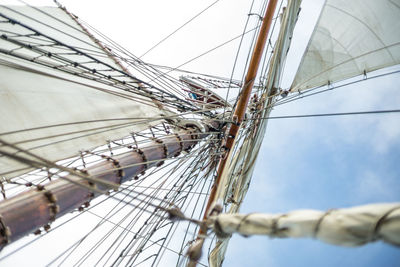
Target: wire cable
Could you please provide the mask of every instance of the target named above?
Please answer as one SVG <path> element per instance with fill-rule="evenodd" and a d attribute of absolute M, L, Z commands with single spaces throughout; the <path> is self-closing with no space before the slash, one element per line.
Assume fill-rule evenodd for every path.
<path fill-rule="evenodd" d="M 261 119 L 265 120 L 274 119 L 287 119 L 300 118 L 321 117 L 343 116 L 354 115 L 363 115 L 374 114 L 395 113 L 400 113 L 400 109 L 395 109 L 391 110 L 384 110 L 364 111 L 353 112 L 333 113 L 312 114 L 295 115 L 281 116 L 275 116 L 259 118 L 251 119 L 253 118 L 247 119 L 246 118 L 247 121 L 252 120 L 256 120 Z"/>
<path fill-rule="evenodd" d="M 221 0 L 217 0 L 211 4 L 204 9 L 198 13 L 193 17 L 186 22 L 171 33 L 169 34 L 154 45 L 143 54 L 138 58 L 140 59 L 151 51 L 169 38 L 192 21 L 198 17 L 210 8 L 220 1 Z"/>

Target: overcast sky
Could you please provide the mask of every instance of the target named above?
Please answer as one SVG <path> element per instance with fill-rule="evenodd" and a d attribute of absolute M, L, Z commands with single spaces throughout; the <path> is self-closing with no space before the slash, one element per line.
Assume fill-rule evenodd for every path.
<path fill-rule="evenodd" d="M 252 182 L 241 212 L 283 212 L 302 208 L 321 209 L 337 208 L 376 202 L 400 201 L 400 117 L 396 114 L 384 115 L 366 115 L 344 117 L 271 120 L 269 124 Z M 162 0 L 132 1 L 94 1 L 62 0 L 69 10 L 138 56 L 142 55 L 145 51 L 194 15 L 214 1 Z M 277 240 L 264 237 L 243 238 L 235 236 L 230 243 L 224 266 L 399 266 L 400 254 L 398 250 L 379 242 L 358 248 L 342 248 L 324 244 L 313 240 Z M 158 47 L 142 58 L 147 62 L 174 67 L 211 48 L 241 33 L 248 14 L 251 1 L 239 0 L 220 0 L 217 4 Z M 390 109 L 398 109 L 400 104 L 399 73 L 388 77 L 369 80 L 274 108 L 271 116 Z M 292 43 L 290 56 L 284 78 L 284 86 L 289 86 L 322 4 L 322 0 L 305 0 Z M 182 68 L 193 71 L 229 77 L 238 43 L 234 42 Z M 257 11 L 261 1 L 255 1 Z M 239 79 L 243 68 L 236 73 Z M 244 63 L 243 57 L 239 62 Z"/>

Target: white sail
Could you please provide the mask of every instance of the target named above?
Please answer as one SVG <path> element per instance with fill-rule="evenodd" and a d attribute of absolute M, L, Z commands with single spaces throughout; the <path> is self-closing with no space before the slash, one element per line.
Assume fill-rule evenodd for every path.
<path fill-rule="evenodd" d="M 400 63 L 400 35 L 398 30 L 400 26 L 400 0 L 383 0 L 379 1 L 371 0 L 327 0 L 320 16 L 291 87 L 291 91 L 298 91 L 323 85 L 342 80 Z"/>
<path fill-rule="evenodd" d="M 239 233 L 243 235 L 267 235 L 272 237 L 315 238 L 327 243 L 343 246 L 358 246 L 381 239 L 385 242 L 395 245 L 400 245 L 400 208 L 399 203 L 387 203 L 383 204 L 373 204 L 344 209 L 332 210 L 325 212 L 314 210 L 304 210 L 294 211 L 284 214 L 223 214 L 210 218 L 208 224 L 213 227 L 218 236 L 229 236 L 233 233 Z"/>
<path fill-rule="evenodd" d="M 112 140 L 126 136 L 133 131 L 140 131 L 155 123 L 155 120 L 148 122 L 144 117 L 159 118 L 161 112 L 154 103 L 139 101 L 137 97 L 112 85 L 79 77 L 70 73 L 74 66 L 66 66 L 56 69 L 44 65 L 57 65 L 58 56 L 87 68 L 100 71 L 106 63 L 114 71 L 109 71 L 108 75 L 116 75 L 124 69 L 97 44 L 86 33 L 69 14 L 59 8 L 42 8 L 38 10 L 28 7 L 18 7 L 1 7 L 1 13 L 14 19 L 17 23 L 1 23 L 0 27 L 3 37 L 0 41 L 0 46 L 3 52 L 0 56 L 0 104 L 1 108 L 0 125 L 0 139 L 52 161 L 56 161 L 77 155 L 80 151 L 106 144 L 106 140 Z M 3 156 L 0 160 L 0 172 L 8 178 L 32 170 L 25 165 Z M 73 51 L 66 50 L 64 46 L 51 45 L 52 42 L 60 42 L 92 56 L 92 62 Z M 136 82 L 120 75 L 123 82 L 136 86 Z M 31 49 L 31 47 L 43 50 L 52 56 L 40 56 L 39 50 Z M 41 33 L 36 37 L 25 37 L 35 31 Z M 35 62 L 28 61 L 23 58 L 35 58 Z M 18 23 L 30 26 L 30 30 Z M 55 40 L 50 40 L 44 36 L 51 36 Z M 16 152 L 9 148 L 9 152 Z M 4 51 L 11 52 L 7 55 Z M 100 60 L 103 64 L 95 61 Z"/>

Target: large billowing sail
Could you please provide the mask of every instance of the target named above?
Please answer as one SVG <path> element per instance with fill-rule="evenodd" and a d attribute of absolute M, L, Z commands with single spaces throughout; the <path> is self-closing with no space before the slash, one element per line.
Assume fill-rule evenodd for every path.
<path fill-rule="evenodd" d="M 0 40 L 0 104 L 1 108 L 0 125 L 0 139 L 52 161 L 56 161 L 77 155 L 80 151 L 106 144 L 106 140 L 113 140 L 147 128 L 163 113 L 156 104 L 139 96 L 123 90 L 123 84 L 138 88 L 137 81 L 124 74 L 125 70 L 114 58 L 108 56 L 107 50 L 96 42 L 77 22 L 73 16 L 59 8 L 37 8 L 17 6 L 7 7 L 0 7 L 2 22 L 0 28 L 2 36 Z M 2 156 L 0 160 L 0 169 L 3 176 L 10 177 L 32 170 L 24 164 Z M 2 146 L 2 149 L 14 154 L 15 150 Z M 153 118 L 149 122 L 148 117 Z"/>
<path fill-rule="evenodd" d="M 400 0 L 354 0 L 350 1 L 344 0 L 327 0 L 303 57 L 290 91 L 298 91 L 323 85 L 342 80 L 400 63 L 400 34 L 398 30 L 400 26 Z"/>

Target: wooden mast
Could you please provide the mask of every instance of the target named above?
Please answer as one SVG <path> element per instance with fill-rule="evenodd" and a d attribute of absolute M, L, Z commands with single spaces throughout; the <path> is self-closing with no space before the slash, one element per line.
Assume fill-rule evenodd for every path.
<path fill-rule="evenodd" d="M 245 81 L 237 104 L 232 117 L 233 121 L 226 136 L 225 147 L 226 151 L 225 157 L 221 158 L 219 162 L 216 179 L 210 193 L 203 219 L 205 220 L 212 210 L 218 188 L 220 187 L 222 174 L 224 170 L 230 153 L 241 124 L 244 118 L 254 83 L 258 70 L 263 53 L 270 28 L 277 4 L 277 0 L 269 0 L 267 8 L 263 19 L 261 28 L 251 58 L 245 79 Z M 195 244 L 196 248 L 193 249 L 197 251 L 192 253 L 189 249 L 190 262 L 188 266 L 195 266 L 197 261 L 200 257 L 200 252 L 203 242 L 200 241 L 200 245 Z M 200 228 L 197 240 L 202 241 L 206 229 Z M 191 254 L 196 255 L 191 258 Z"/>
<path fill-rule="evenodd" d="M 187 125 L 188 131 L 177 134 L 173 134 L 161 139 L 155 139 L 153 143 L 144 147 L 134 148 L 132 152 L 110 157 L 103 161 L 84 170 L 88 177 L 92 177 L 105 183 L 98 183 L 87 180 L 83 178 L 70 175 L 53 181 L 45 185 L 39 185 L 32 189 L 0 202 L 0 250 L 6 245 L 34 231 L 40 232 L 39 228 L 43 226 L 46 231 L 50 228 L 49 224 L 57 218 L 78 208 L 88 206 L 91 199 L 100 195 L 99 191 L 108 192 L 109 188 L 106 183 L 118 185 L 130 180 L 152 167 L 161 165 L 165 159 L 176 157 L 183 151 L 188 151 L 193 147 L 202 139 L 208 136 L 209 131 L 218 129 L 218 123 L 213 123 L 210 129 L 206 124 L 204 134 L 190 125 Z"/>
<path fill-rule="evenodd" d="M 225 144 L 226 152 L 229 153 L 244 117 L 256 76 L 269 31 L 275 9 L 276 8 L 277 0 L 271 0 L 268 5 L 261 29 L 257 41 L 255 48 L 253 52 L 249 67 L 238 103 L 235 109 L 233 117 L 234 122 L 231 126 L 227 135 L 226 143 Z M 217 172 L 217 177 L 214 185 L 211 191 L 204 218 L 206 218 L 212 203 L 215 201 L 215 195 L 228 157 L 225 157 L 220 160 Z"/>

